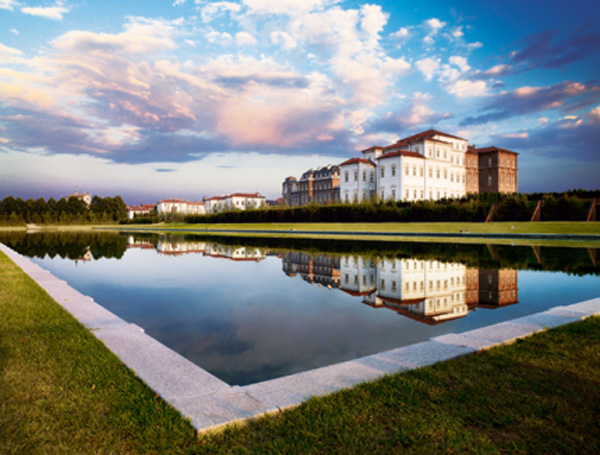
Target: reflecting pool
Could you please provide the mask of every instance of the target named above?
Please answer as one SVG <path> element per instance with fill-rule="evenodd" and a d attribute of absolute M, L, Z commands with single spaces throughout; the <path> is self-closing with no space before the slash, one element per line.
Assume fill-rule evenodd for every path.
<path fill-rule="evenodd" d="M 117 315 L 144 328 L 148 334 L 229 384 L 245 385 L 416 343 L 444 333 L 463 331 L 600 296 L 600 261 L 596 249 L 575 249 L 447 244 L 239 239 L 192 236 L 97 234 L 15 234 L 0 236 L 2 242 L 25 255 Z"/>

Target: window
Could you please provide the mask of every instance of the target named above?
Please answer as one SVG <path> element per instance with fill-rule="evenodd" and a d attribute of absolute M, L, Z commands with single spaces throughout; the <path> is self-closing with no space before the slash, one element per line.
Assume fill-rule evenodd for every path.
<path fill-rule="evenodd" d="M 423 167 L 421 167 L 419 168 L 420 172 L 420 177 L 423 177 L 424 175 L 424 171 Z"/>
<path fill-rule="evenodd" d="M 454 173 L 451 173 L 450 176 L 450 181 L 453 182 L 454 182 Z"/>
<path fill-rule="evenodd" d="M 348 171 L 345 171 L 345 182 L 348 182 L 349 178 Z"/>
<path fill-rule="evenodd" d="M 429 178 L 432 178 L 432 173 L 433 169 L 431 168 L 429 168 L 429 171 L 428 175 L 429 173 Z"/>
<path fill-rule="evenodd" d="M 409 199 L 410 195 L 409 197 L 409 191 L 407 188 L 406 193 L 406 199 Z"/>
<path fill-rule="evenodd" d="M 416 166 L 413 166 L 413 176 L 416 176 Z"/>
<path fill-rule="evenodd" d="M 362 176 L 362 181 L 365 182 L 366 182 L 366 171 L 363 171 Z"/>
<path fill-rule="evenodd" d="M 385 177 L 385 170 L 384 166 L 381 166 L 380 171 L 380 175 L 382 178 Z"/>
<path fill-rule="evenodd" d="M 356 182 L 358 179 L 358 171 L 354 171 L 354 181 Z"/>
<path fill-rule="evenodd" d="M 444 177 L 442 178 L 447 179 L 448 177 L 447 171 L 445 168 L 444 170 L 443 175 Z"/>
<path fill-rule="evenodd" d="M 438 168 L 436 168 L 436 178 L 438 178 L 439 180 L 440 176 L 440 169 Z"/>
<path fill-rule="evenodd" d="M 381 199 L 385 199 L 384 191 L 382 189 L 381 194 Z"/>
<path fill-rule="evenodd" d="M 396 165 L 392 165 L 391 168 L 391 175 L 394 176 L 396 175 Z"/>
<path fill-rule="evenodd" d="M 395 189 L 392 189 L 391 191 L 392 197 L 395 201 L 396 195 L 396 193 Z"/>
<path fill-rule="evenodd" d="M 405 166 L 405 174 L 408 176 L 410 173 L 410 168 L 407 164 L 407 166 Z"/>
<path fill-rule="evenodd" d="M 490 187 L 493 183 L 493 179 L 491 175 L 489 175 L 488 178 L 488 185 L 490 185 Z"/>
<path fill-rule="evenodd" d="M 418 198 L 417 197 L 417 190 L 415 190 L 417 189 L 413 190 L 414 199 Z"/>
<path fill-rule="evenodd" d="M 488 158 L 488 166 L 490 166 L 491 168 L 492 164 L 492 158 Z"/>
<path fill-rule="evenodd" d="M 370 173 L 370 183 L 373 183 L 374 181 L 374 173 L 372 170 Z"/>

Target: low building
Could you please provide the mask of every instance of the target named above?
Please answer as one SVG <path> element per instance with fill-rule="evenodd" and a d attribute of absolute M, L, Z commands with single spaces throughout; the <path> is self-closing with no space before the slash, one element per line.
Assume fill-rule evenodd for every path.
<path fill-rule="evenodd" d="M 258 193 L 234 193 L 226 195 L 210 197 L 204 199 L 205 209 L 205 213 L 215 213 L 232 210 L 243 210 L 263 208 L 266 207 L 266 197 Z"/>
<path fill-rule="evenodd" d="M 193 214 L 201 214 L 205 213 L 204 202 L 191 202 L 176 198 L 175 198 L 158 201 L 156 207 L 157 212 L 159 215 L 178 214 L 182 215 Z"/>
<path fill-rule="evenodd" d="M 149 216 L 155 211 L 155 206 L 151 204 L 142 204 L 144 205 L 132 206 L 127 206 L 127 219 L 133 219 L 138 216 Z"/>
<path fill-rule="evenodd" d="M 89 209 L 91 202 L 91 194 L 89 193 L 78 193 L 77 188 L 72 195 L 67 196 L 67 199 L 72 198 L 76 198 L 82 200 Z"/>

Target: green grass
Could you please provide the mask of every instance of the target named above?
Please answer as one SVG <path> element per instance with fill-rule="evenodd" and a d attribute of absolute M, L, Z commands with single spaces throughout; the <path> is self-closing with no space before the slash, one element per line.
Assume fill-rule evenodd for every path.
<path fill-rule="evenodd" d="M 452 222 L 406 223 L 391 222 L 381 223 L 249 223 L 229 224 L 225 223 L 211 224 L 164 224 L 151 226 L 173 229 L 193 229 L 202 230 L 206 229 L 225 230 L 229 229 L 244 230 L 265 230 L 288 231 L 292 229 L 307 231 L 351 231 L 417 233 L 458 233 L 462 230 L 468 230 L 472 233 L 537 234 L 577 234 L 600 235 L 600 223 L 594 222 L 507 222 L 473 223 Z M 137 227 L 143 227 L 149 225 L 141 225 Z"/>
<path fill-rule="evenodd" d="M 196 437 L 190 425 L 134 376 L 87 331 L 20 270 L 0 252 L 0 454 L 257 454 L 304 453 L 324 454 L 439 453 L 600 453 L 600 317 L 541 333 L 507 347 L 496 348 L 404 374 L 394 375 L 322 398 L 311 399 L 300 407 L 213 435 Z"/>
<path fill-rule="evenodd" d="M 467 230 L 473 234 L 569 234 L 600 235 L 600 222 L 493 222 L 491 223 L 294 223 L 186 224 L 131 225 L 118 229 L 135 231 L 139 229 L 172 232 L 186 230 L 211 235 L 205 231 L 235 230 L 239 233 L 219 233 L 219 235 L 265 237 L 285 235 L 295 237 L 320 239 L 333 237 L 327 234 L 294 234 L 293 231 L 329 231 L 348 232 L 355 231 L 368 232 L 364 235 L 336 234 L 335 238 L 347 240 L 384 240 L 388 242 L 426 242 L 449 243 L 533 245 L 546 246 L 586 247 L 600 248 L 600 240 L 531 239 L 493 238 L 454 237 L 440 237 L 380 236 L 367 234 L 382 232 L 448 234 Z M 264 230 L 272 232 L 259 234 L 245 233 L 249 230 Z"/>

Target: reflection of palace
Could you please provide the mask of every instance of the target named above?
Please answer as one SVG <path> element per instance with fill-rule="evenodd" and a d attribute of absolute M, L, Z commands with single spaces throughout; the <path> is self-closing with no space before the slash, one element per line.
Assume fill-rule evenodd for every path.
<path fill-rule="evenodd" d="M 340 262 L 339 257 L 323 254 L 319 254 L 314 256 L 306 253 L 295 251 L 286 253 L 282 258 L 283 269 L 287 276 L 295 276 L 299 273 L 304 280 L 312 284 L 316 284 L 326 286 L 330 288 L 336 288 L 340 286 Z"/>
<path fill-rule="evenodd" d="M 339 257 L 328 255 L 313 256 L 299 252 L 288 252 L 282 258 L 284 272 L 289 276 L 300 275 L 306 281 L 338 288 L 351 295 L 361 297 L 363 303 L 374 308 L 387 308 L 412 319 L 431 325 L 466 316 L 472 310 L 478 307 L 487 308 L 494 308 L 518 303 L 518 279 L 516 270 L 493 270 L 469 268 L 462 264 L 429 260 L 405 259 L 370 259 L 354 256 Z"/>
<path fill-rule="evenodd" d="M 464 264 L 412 259 L 390 259 L 366 260 L 361 258 L 345 257 L 341 262 L 341 289 L 353 295 L 363 296 L 363 303 L 376 308 L 387 308 L 410 318 L 432 325 L 465 316 L 476 307 L 493 308 L 518 303 L 518 282 L 516 270 L 490 270 L 467 268 Z"/>

